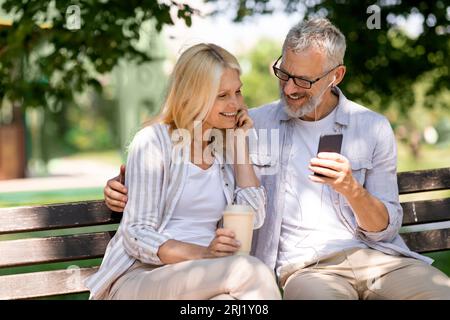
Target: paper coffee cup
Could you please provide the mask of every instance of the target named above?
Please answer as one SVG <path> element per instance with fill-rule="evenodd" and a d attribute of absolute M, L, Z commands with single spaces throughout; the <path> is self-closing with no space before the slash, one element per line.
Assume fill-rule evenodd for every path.
<path fill-rule="evenodd" d="M 223 227 L 232 230 L 235 234 L 235 239 L 241 242 L 241 246 L 237 254 L 249 254 L 251 249 L 252 239 L 253 233 L 254 217 L 255 213 L 251 206 L 245 205 L 227 205 L 223 213 Z"/>

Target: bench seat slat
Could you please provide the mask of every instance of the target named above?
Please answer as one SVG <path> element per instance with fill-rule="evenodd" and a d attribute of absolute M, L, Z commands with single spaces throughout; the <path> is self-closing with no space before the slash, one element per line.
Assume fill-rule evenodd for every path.
<path fill-rule="evenodd" d="M 398 185 L 400 194 L 405 194 L 421 192 L 432 191 L 444 190 L 450 188 L 450 167 L 448 168 L 443 168 L 427 170 L 422 170 L 406 172 L 402 172 L 398 173 Z"/>
<path fill-rule="evenodd" d="M 445 199 L 440 199 L 420 201 L 407 202 L 401 203 L 404 212 L 403 221 L 403 226 L 409 225 L 429 223 L 446 221 L 450 220 L 450 197 Z"/>
<path fill-rule="evenodd" d="M 56 204 L 52 205 L 23 207 L 7 208 L 0 209 L 0 234 L 46 230 L 87 226 L 99 225 L 111 223 L 119 223 L 123 214 L 112 213 L 106 206 L 103 201 L 88 201 L 69 204 Z"/>
<path fill-rule="evenodd" d="M 450 249 L 450 229 L 440 229 L 438 230 L 432 230 L 416 232 L 406 233 L 401 234 L 402 238 L 403 238 L 410 249 L 416 252 L 422 253 L 431 252 Z"/>
<path fill-rule="evenodd" d="M 36 238 L 6 241 L 0 241 L 0 268 L 39 264 L 40 263 L 58 262 L 76 260 L 97 258 L 103 256 L 108 243 L 115 232 L 102 232 L 100 233 L 84 234 L 43 238 Z"/>
<path fill-rule="evenodd" d="M 0 300 L 11 299 L 22 299 L 44 297 L 56 295 L 86 292 L 88 291 L 83 283 L 86 278 L 97 271 L 98 267 L 92 267 L 88 268 L 85 268 L 62 270 L 38 272 L 0 276 Z"/>

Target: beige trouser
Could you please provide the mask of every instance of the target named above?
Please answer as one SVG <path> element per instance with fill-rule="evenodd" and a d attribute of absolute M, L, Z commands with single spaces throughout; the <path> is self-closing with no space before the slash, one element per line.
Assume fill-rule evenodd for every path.
<path fill-rule="evenodd" d="M 290 274 L 281 274 L 280 281 L 284 289 L 284 299 L 371 299 L 450 299 L 450 279 L 443 273 L 437 269 L 421 261 L 411 258 L 387 255 L 376 250 L 355 248 L 337 253 L 324 258 L 316 264 L 295 271 Z"/>
<path fill-rule="evenodd" d="M 194 300 L 217 299 L 281 299 L 280 291 L 275 280 L 273 272 L 259 260 L 250 256 L 228 256 L 230 257 L 186 261 L 179 263 L 156 267 L 151 265 L 147 265 L 137 261 L 129 270 L 112 285 L 108 299 L 135 299 L 139 300 L 154 299 L 190 299 Z"/>

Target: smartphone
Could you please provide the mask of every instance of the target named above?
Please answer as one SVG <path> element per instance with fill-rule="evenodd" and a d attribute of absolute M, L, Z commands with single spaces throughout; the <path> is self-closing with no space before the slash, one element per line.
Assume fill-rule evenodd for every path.
<path fill-rule="evenodd" d="M 321 152 L 329 152 L 340 153 L 341 151 L 342 142 L 343 136 L 342 134 L 328 134 L 326 135 L 322 135 L 320 138 L 319 143 L 318 150 L 317 154 Z M 323 175 L 322 174 L 314 173 L 314 175 L 321 177 L 323 177 Z"/>

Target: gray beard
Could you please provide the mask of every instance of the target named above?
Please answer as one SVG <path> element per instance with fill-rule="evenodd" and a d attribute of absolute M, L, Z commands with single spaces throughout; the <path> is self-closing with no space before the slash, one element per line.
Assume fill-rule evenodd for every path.
<path fill-rule="evenodd" d="M 294 118 L 300 118 L 304 116 L 313 112 L 318 105 L 319 105 L 320 101 L 317 97 L 312 97 L 303 105 L 298 108 L 298 110 L 293 110 L 288 104 L 286 100 L 285 95 L 282 91 L 280 95 L 284 106 L 284 110 L 289 117 Z"/>

